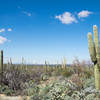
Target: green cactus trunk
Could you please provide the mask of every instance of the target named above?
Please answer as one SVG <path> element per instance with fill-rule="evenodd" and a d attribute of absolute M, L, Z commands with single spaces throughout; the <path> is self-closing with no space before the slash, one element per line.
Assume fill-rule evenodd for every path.
<path fill-rule="evenodd" d="M 0 51 L 0 67 L 1 79 L 0 80 L 2 84 L 3 74 L 3 69 L 4 71 L 3 66 L 3 51 Z"/>
<path fill-rule="evenodd" d="M 100 70 L 97 64 L 96 64 L 94 69 L 95 81 L 95 85 L 97 90 L 100 90 Z"/>
<path fill-rule="evenodd" d="M 90 55 L 91 59 L 94 64 L 94 68 L 95 82 L 95 86 L 97 90 L 100 90 L 100 53 L 99 40 L 99 36 L 98 32 L 97 27 L 95 24 L 93 27 L 94 36 L 94 40 L 93 42 L 92 35 L 91 33 L 88 34 L 88 38 L 89 50 Z"/>

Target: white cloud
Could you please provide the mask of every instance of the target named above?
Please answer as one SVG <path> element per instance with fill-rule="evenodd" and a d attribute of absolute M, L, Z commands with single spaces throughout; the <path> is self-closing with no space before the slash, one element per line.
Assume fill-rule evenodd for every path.
<path fill-rule="evenodd" d="M 30 17 L 31 15 L 32 17 L 32 14 L 28 12 L 24 11 L 23 12 L 24 14 Z"/>
<path fill-rule="evenodd" d="M 0 28 L 0 32 L 5 32 L 5 29 L 3 27 L 1 30 Z"/>
<path fill-rule="evenodd" d="M 4 44 L 5 42 L 9 42 L 11 41 L 6 38 L 2 36 L 0 36 L 0 44 Z M 0 32 L 5 32 L 6 31 L 5 28 L 2 28 L 1 30 L 0 28 Z M 11 32 L 13 30 L 10 28 L 8 28 L 7 31 Z"/>
<path fill-rule="evenodd" d="M 20 6 L 18 6 L 18 9 L 20 9 L 22 13 L 30 17 L 31 15 L 32 17 L 32 13 L 25 11 L 27 10 L 22 10 L 24 9 Z"/>
<path fill-rule="evenodd" d="M 11 32 L 13 30 L 10 28 L 8 28 L 8 31 Z"/>
<path fill-rule="evenodd" d="M 91 14 L 92 14 L 94 13 L 87 10 L 84 10 L 80 12 L 79 11 L 78 16 L 79 18 L 83 18 L 87 17 Z"/>
<path fill-rule="evenodd" d="M 56 16 L 55 17 L 55 18 L 60 20 L 63 24 L 70 24 L 74 22 L 77 23 L 77 21 L 75 17 L 69 12 L 66 12 L 60 15 Z"/>
<path fill-rule="evenodd" d="M 5 37 L 0 36 L 0 44 L 4 44 L 7 40 Z"/>

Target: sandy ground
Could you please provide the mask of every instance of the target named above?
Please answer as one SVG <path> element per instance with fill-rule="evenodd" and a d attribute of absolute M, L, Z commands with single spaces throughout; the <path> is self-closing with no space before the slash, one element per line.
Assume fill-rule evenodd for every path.
<path fill-rule="evenodd" d="M 0 100 L 29 100 L 29 97 L 25 97 L 17 96 L 12 96 L 12 97 L 10 96 L 6 96 L 2 94 L 0 94 Z"/>

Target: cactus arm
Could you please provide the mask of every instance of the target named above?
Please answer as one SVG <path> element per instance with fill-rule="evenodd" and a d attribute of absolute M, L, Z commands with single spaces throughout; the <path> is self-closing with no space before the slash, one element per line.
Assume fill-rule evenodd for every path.
<path fill-rule="evenodd" d="M 99 37 L 98 30 L 96 25 L 93 26 L 94 38 L 95 45 L 96 53 L 97 62 L 100 66 L 100 54 L 99 41 Z"/>
<path fill-rule="evenodd" d="M 94 44 L 92 37 L 92 35 L 89 31 L 88 35 L 88 39 L 89 51 L 92 62 L 95 63 L 97 62 L 96 56 L 96 52 Z"/>
<path fill-rule="evenodd" d="M 99 46 L 99 39 L 98 30 L 96 25 L 94 25 L 93 28 L 94 36 L 94 40 L 95 44 L 96 52 L 97 53 L 99 49 L 98 50 Z"/>

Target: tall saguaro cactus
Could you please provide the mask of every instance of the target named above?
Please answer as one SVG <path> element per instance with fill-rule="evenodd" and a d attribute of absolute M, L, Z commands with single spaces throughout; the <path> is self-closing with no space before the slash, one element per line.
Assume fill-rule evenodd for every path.
<path fill-rule="evenodd" d="M 2 83 L 3 75 L 3 50 L 1 50 L 0 53 L 0 69 L 1 77 L 1 81 Z"/>
<path fill-rule="evenodd" d="M 94 39 L 93 41 L 92 35 L 89 31 L 88 36 L 89 51 L 91 59 L 94 64 L 94 68 L 95 82 L 95 86 L 97 90 L 100 90 L 100 52 L 99 41 L 99 37 L 98 30 L 96 25 L 93 26 Z"/>

